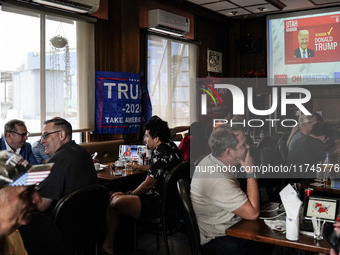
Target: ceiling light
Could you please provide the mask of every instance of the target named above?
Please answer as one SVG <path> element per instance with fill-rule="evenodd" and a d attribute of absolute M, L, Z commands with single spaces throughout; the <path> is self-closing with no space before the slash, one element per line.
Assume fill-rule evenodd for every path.
<path fill-rule="evenodd" d="M 262 7 L 259 7 L 258 10 L 260 11 L 262 11 L 266 8 Z"/>
<path fill-rule="evenodd" d="M 233 11 L 231 12 L 233 15 L 237 15 L 239 13 L 237 11 Z"/>

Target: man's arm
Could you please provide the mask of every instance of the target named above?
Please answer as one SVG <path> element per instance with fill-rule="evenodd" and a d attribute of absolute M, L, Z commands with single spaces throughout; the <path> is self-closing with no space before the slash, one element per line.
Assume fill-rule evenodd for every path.
<path fill-rule="evenodd" d="M 149 169 L 149 165 L 140 165 L 135 162 L 134 162 L 131 164 L 128 165 L 133 169 L 141 170 L 144 171 L 148 171 Z"/>
<path fill-rule="evenodd" d="M 256 179 L 253 177 L 247 179 L 247 191 L 248 201 L 241 206 L 233 212 L 235 214 L 243 218 L 243 219 L 254 220 L 258 218 L 260 210 L 260 199 L 258 185 Z M 248 151 L 245 160 L 240 160 L 241 166 L 245 167 L 249 165 L 249 169 L 251 171 L 246 174 L 252 175 L 253 173 L 251 169 L 251 168 L 254 164 L 253 159 L 251 158 L 249 150 Z"/>
<path fill-rule="evenodd" d="M 147 176 L 144 182 L 143 182 L 130 194 L 135 195 L 142 195 L 148 192 L 149 190 L 155 186 L 158 181 L 158 179 Z"/>
<path fill-rule="evenodd" d="M 235 214 L 243 218 L 244 219 L 252 220 L 256 220 L 258 218 L 260 210 L 260 202 L 258 186 L 257 181 L 253 178 L 248 178 L 247 181 L 247 189 L 248 201 L 240 207 L 234 211 L 232 212 Z"/>
<path fill-rule="evenodd" d="M 42 212 L 46 211 L 50 206 L 51 205 L 53 200 L 49 198 L 44 198 L 43 196 L 42 201 L 42 202 L 38 204 L 37 205 L 38 210 Z"/>

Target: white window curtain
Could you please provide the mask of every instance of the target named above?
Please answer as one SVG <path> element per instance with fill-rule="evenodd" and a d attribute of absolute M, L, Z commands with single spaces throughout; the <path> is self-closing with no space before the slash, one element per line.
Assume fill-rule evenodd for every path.
<path fill-rule="evenodd" d="M 168 122 L 170 127 L 183 126 L 189 125 L 196 120 L 196 89 L 195 80 L 196 76 L 197 46 L 194 44 L 150 34 L 148 36 L 148 77 L 147 75 L 149 93 L 152 105 L 152 115 L 157 115 Z"/>
<path fill-rule="evenodd" d="M 28 9 L 17 8 L 13 6 L 8 7 L 4 5 L 0 14 L 0 32 L 1 36 L 0 45 L 0 104 L 0 130 L 3 135 L 3 127 L 8 120 L 16 118 L 25 121 L 28 131 L 34 136 L 40 136 L 42 127 L 45 120 L 58 116 L 67 119 L 72 125 L 74 132 L 78 132 L 94 130 L 95 109 L 94 30 L 94 24 L 89 22 L 64 16 Z"/>

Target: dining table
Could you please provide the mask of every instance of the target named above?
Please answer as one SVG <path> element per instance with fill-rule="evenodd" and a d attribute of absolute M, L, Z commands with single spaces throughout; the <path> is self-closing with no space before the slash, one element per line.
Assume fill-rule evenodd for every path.
<path fill-rule="evenodd" d="M 147 171 L 137 170 L 127 169 L 124 167 L 120 167 L 116 168 L 116 167 L 112 168 L 111 165 L 115 163 L 113 162 L 110 162 L 106 163 L 101 163 L 101 168 L 97 172 L 97 176 L 99 181 L 102 182 L 106 182 L 113 183 L 121 181 L 125 181 L 134 178 L 142 178 L 147 175 Z"/>
<path fill-rule="evenodd" d="M 251 220 L 245 220 L 243 219 L 231 227 L 225 230 L 225 234 L 230 236 L 266 243 L 282 246 L 294 248 L 318 253 L 329 254 L 330 252 L 330 247 L 325 240 L 316 241 L 313 236 L 302 234 L 300 232 L 298 241 L 291 241 L 287 239 L 285 233 L 271 229 L 269 226 L 267 226 L 263 219 Z"/>
<path fill-rule="evenodd" d="M 321 192 L 322 193 L 328 194 L 339 195 L 340 193 L 340 180 L 331 180 L 331 184 L 329 185 L 325 185 L 324 182 L 320 181 L 318 181 L 315 179 L 304 179 L 300 181 L 301 187 L 301 192 L 303 193 L 306 188 L 313 188 L 313 189 L 319 196 Z M 316 195 L 315 192 L 314 195 Z"/>

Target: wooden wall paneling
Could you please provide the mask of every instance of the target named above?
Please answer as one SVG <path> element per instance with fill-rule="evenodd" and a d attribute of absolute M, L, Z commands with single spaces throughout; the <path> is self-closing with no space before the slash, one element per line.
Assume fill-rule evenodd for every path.
<path fill-rule="evenodd" d="M 139 30 L 139 0 L 130 0 L 128 1 L 122 1 L 121 29 L 122 33 L 121 40 L 121 48 L 122 54 L 121 63 L 122 71 L 125 72 L 140 73 L 140 48 L 139 43 L 140 39 Z"/>
<path fill-rule="evenodd" d="M 230 63 L 229 58 L 229 28 L 224 24 L 210 20 L 200 16 L 195 16 L 195 39 L 201 42 L 201 46 L 199 46 L 199 69 L 198 77 L 208 77 L 207 66 L 207 51 L 208 49 L 220 52 L 222 52 L 222 74 L 210 73 L 210 76 L 223 77 L 227 77 L 229 74 L 229 67 Z"/>
<path fill-rule="evenodd" d="M 241 74 L 240 67 L 240 52 L 236 51 L 237 44 L 236 42 L 236 38 L 240 38 L 240 23 L 238 22 L 233 22 L 230 27 L 229 30 L 229 59 L 228 57 L 229 63 L 229 71 L 230 77 L 240 77 L 240 72 Z"/>
<path fill-rule="evenodd" d="M 340 96 L 318 96 L 314 97 L 312 101 L 313 103 L 313 112 L 318 111 L 322 111 L 322 116 L 325 122 L 326 122 L 332 125 L 336 125 L 339 123 L 340 119 L 339 102 L 340 104 Z"/>
<path fill-rule="evenodd" d="M 121 9 L 121 1 L 109 1 L 109 20 L 98 20 L 95 26 L 95 55 L 96 61 L 95 66 L 96 70 L 101 71 L 115 71 L 119 72 L 122 71 L 121 66 L 122 51 L 121 46 L 122 29 L 121 28 L 121 18 L 122 14 Z"/>
<path fill-rule="evenodd" d="M 267 55 L 266 54 L 266 21 L 265 17 L 260 17 L 262 18 L 257 18 L 246 20 L 240 21 L 240 39 L 246 38 L 249 33 L 249 38 L 257 38 L 261 39 L 261 52 L 251 53 L 240 53 L 240 65 L 241 71 L 240 75 L 247 70 L 253 70 L 254 72 L 258 72 L 262 70 L 262 69 L 267 70 L 266 59 Z"/>

